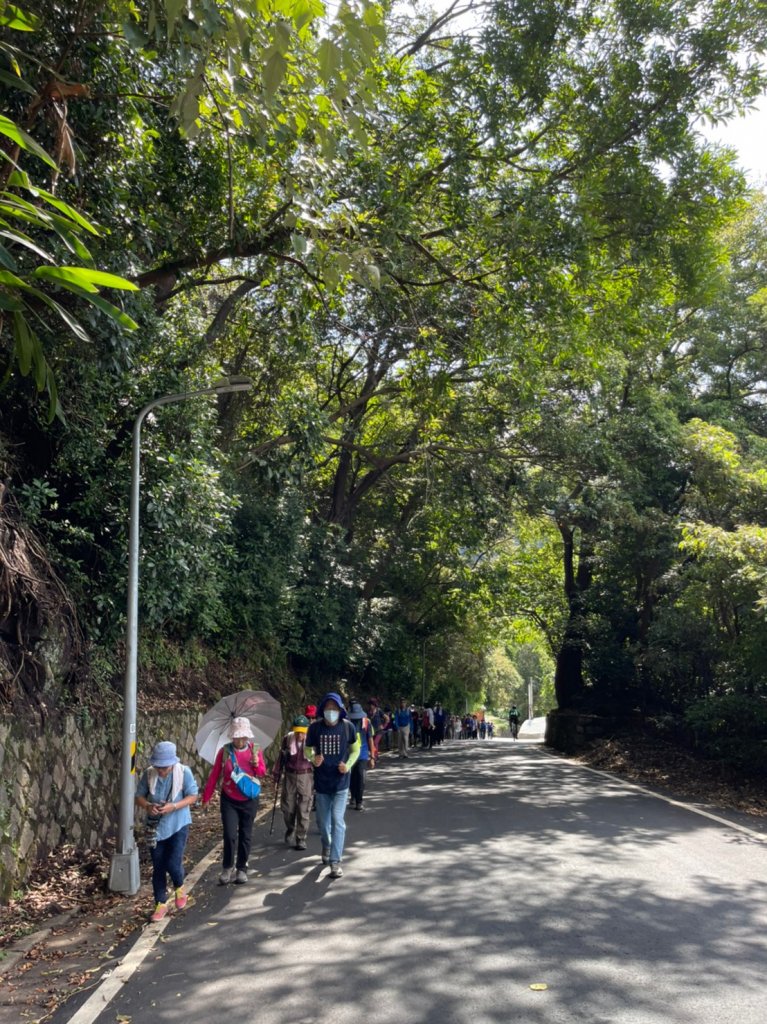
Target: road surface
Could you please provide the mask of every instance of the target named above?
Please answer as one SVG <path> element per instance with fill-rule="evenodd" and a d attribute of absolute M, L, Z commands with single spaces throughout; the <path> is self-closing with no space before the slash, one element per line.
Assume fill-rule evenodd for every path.
<path fill-rule="evenodd" d="M 144 959 L 112 999 L 96 991 L 85 1006 L 53 1019 L 81 1024 L 211 1024 L 232 1021 L 244 1024 L 613 1024 L 763 1024 L 767 1018 L 767 835 L 701 815 L 544 752 L 537 744 L 501 740 L 451 743 L 403 762 L 387 759 L 369 778 L 366 812 L 349 811 L 344 878 L 332 882 L 320 861 L 316 831 L 305 854 L 284 847 L 280 827 L 270 840 L 263 825 L 256 833 L 253 858 L 257 872 L 246 887 L 217 887 L 218 864 L 212 865 L 196 885 L 187 911 L 174 915 Z M 159 927 L 148 926 L 143 942 Z"/>

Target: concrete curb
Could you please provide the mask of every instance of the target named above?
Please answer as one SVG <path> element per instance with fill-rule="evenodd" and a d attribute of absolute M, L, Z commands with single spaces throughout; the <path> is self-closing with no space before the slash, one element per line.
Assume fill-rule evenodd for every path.
<path fill-rule="evenodd" d="M 38 929 L 34 932 L 17 940 L 0 952 L 0 977 L 13 970 L 20 961 L 34 948 L 44 942 L 52 931 L 67 924 L 74 916 L 79 911 L 72 909 L 49 919 L 42 928 Z"/>

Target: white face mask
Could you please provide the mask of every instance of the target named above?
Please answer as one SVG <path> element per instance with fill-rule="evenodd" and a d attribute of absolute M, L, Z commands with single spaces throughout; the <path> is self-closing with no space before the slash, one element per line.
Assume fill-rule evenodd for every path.
<path fill-rule="evenodd" d="M 323 717 L 327 724 L 331 725 L 335 725 L 339 721 L 340 713 L 338 710 L 325 710 L 323 713 Z"/>

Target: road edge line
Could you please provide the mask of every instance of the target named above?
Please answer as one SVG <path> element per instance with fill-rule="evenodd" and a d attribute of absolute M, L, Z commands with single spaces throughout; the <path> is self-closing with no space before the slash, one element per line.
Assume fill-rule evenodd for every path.
<path fill-rule="evenodd" d="M 617 782 L 626 787 L 663 801 L 672 806 L 680 808 L 709 819 L 717 823 L 744 833 L 767 843 L 766 834 L 714 814 L 692 804 L 683 802 L 603 770 L 593 768 L 544 748 L 541 752 L 548 757 L 592 773 L 609 780 Z"/>
<path fill-rule="evenodd" d="M 157 924 L 145 928 L 117 967 L 104 977 L 99 985 L 88 998 L 68 1020 L 66 1024 L 92 1024 L 134 973 L 154 947 L 158 938 L 173 919 L 172 915 Z M 200 860 L 185 877 L 184 884 L 185 890 L 190 893 L 207 869 L 220 858 L 222 846 L 220 842 Z"/>

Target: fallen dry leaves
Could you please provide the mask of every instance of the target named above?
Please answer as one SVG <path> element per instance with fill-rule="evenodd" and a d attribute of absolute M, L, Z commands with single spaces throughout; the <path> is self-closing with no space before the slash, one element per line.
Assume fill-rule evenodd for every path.
<path fill-rule="evenodd" d="M 690 752 L 658 738 L 649 736 L 625 735 L 597 741 L 575 759 L 592 767 L 611 772 L 636 783 L 660 789 L 668 794 L 721 808 L 759 816 L 767 816 L 767 780 L 742 778 L 713 762 L 704 761 Z"/>

